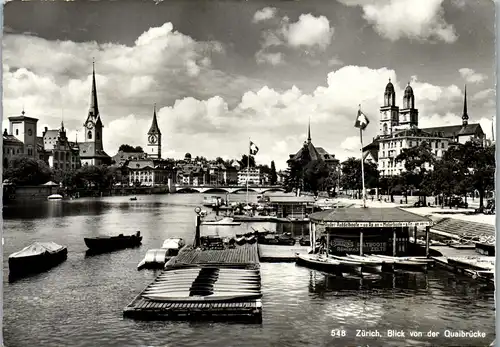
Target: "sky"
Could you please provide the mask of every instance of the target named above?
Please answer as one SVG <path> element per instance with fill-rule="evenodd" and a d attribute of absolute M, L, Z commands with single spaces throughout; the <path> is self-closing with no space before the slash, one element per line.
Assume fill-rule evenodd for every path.
<path fill-rule="evenodd" d="M 38 137 L 45 128 L 58 129 L 63 119 L 70 140 L 81 139 L 90 101 L 92 60 L 95 64 L 100 114 L 104 125 L 104 149 L 112 157 L 121 144 L 146 147 L 155 102 L 161 131 L 163 157 L 182 159 L 186 153 L 209 158 L 238 159 L 248 152 L 249 139 L 258 146 L 257 163 L 269 165 L 273 159 L 278 169 L 284 169 L 289 155 L 297 152 L 307 138 L 307 128 L 310 121 L 313 145 L 322 147 L 341 160 L 360 155 L 359 131 L 354 124 L 359 105 L 371 122 L 362 135 L 366 145 L 378 132 L 379 110 L 389 78 L 395 86 L 397 105 L 402 106 L 403 91 L 409 81 L 414 91 L 420 127 L 460 124 L 466 84 L 470 123 L 480 122 L 487 136 L 491 137 L 491 123 L 495 113 L 494 1 L 488 0 L 350 0 L 266 1 L 91 1 L 25 2 L 14 0 L 4 4 L 3 77 L 3 129 L 8 127 L 7 117 L 20 115 L 23 108 L 26 116 L 38 118 Z"/>

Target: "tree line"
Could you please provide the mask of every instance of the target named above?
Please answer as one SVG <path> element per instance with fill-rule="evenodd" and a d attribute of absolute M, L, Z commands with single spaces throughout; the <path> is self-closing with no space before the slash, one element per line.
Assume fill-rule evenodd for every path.
<path fill-rule="evenodd" d="M 427 197 L 433 195 L 442 195 L 441 203 L 454 196 L 460 196 L 464 197 L 475 192 L 479 194 L 480 210 L 484 207 L 486 192 L 494 190 L 495 160 L 495 146 L 484 146 L 476 141 L 469 141 L 464 144 L 451 145 L 441 158 L 436 158 L 428 142 L 424 141 L 418 146 L 405 149 L 395 158 L 395 163 L 404 163 L 404 170 L 400 175 L 380 177 L 375 164 L 369 163 L 364 163 L 365 173 L 365 182 L 366 188 L 381 188 L 382 194 L 391 195 L 404 195 L 407 204 L 407 196 L 410 191 L 422 197 L 424 205 Z M 345 189 L 361 190 L 361 159 L 349 158 L 342 165 L 341 186 Z"/>

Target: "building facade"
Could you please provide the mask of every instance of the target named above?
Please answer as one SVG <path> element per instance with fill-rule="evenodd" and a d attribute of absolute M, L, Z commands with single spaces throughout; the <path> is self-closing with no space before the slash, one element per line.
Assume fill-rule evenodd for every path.
<path fill-rule="evenodd" d="M 237 172 L 238 181 L 238 185 L 240 186 L 244 186 L 247 184 L 247 180 L 249 185 L 256 185 L 260 184 L 261 180 L 261 173 L 259 168 L 246 168 L 241 170 Z"/>
<path fill-rule="evenodd" d="M 467 95 L 465 89 L 464 105 L 462 117 L 462 124 L 457 125 L 427 128 L 418 128 L 418 111 L 415 107 L 415 99 L 412 87 L 408 84 L 404 92 L 402 110 L 396 104 L 396 95 L 393 84 L 389 81 L 384 92 L 384 104 L 380 107 L 379 133 L 370 144 L 363 148 L 363 157 L 366 162 L 377 163 L 378 169 L 382 176 L 392 176 L 401 174 L 405 170 L 403 161 L 396 161 L 397 156 L 406 149 L 418 146 L 425 142 L 429 145 L 435 157 L 439 160 L 450 146 L 466 143 L 467 141 L 474 140 L 485 144 L 485 135 L 479 123 L 470 124 L 467 109 Z M 426 168 L 431 169 L 428 164 Z"/>
<path fill-rule="evenodd" d="M 101 165 L 105 164 L 108 165 L 111 163 L 111 159 L 107 153 L 103 150 L 103 124 L 99 112 L 96 85 L 94 64 L 93 63 L 92 79 L 91 98 L 89 110 L 87 118 L 83 126 L 84 138 L 83 142 L 78 143 L 82 165 Z"/>
<path fill-rule="evenodd" d="M 46 126 L 42 135 L 44 152 L 46 161 L 51 168 L 63 170 L 74 170 L 80 168 L 81 164 L 80 157 L 80 151 L 78 143 L 69 141 L 66 135 L 66 130 L 63 123 L 61 123 L 61 128 L 56 130 L 49 130 Z"/>
<path fill-rule="evenodd" d="M 175 183 L 175 169 L 172 162 L 159 159 L 141 159 L 137 160 L 131 160 L 127 163 L 126 167 L 128 175 L 129 186 L 143 186 L 152 187 L 162 185 L 172 184 Z"/>

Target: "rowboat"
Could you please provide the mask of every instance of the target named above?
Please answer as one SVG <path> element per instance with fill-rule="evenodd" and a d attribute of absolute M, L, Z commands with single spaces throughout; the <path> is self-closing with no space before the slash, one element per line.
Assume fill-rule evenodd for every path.
<path fill-rule="evenodd" d="M 475 272 L 474 270 L 473 278 L 475 279 L 480 278 L 478 279 L 493 280 L 495 275 L 495 271 L 493 270 L 476 270 Z"/>
<path fill-rule="evenodd" d="M 140 231 L 137 231 L 136 234 L 125 236 L 121 234 L 117 236 L 103 237 L 88 238 L 84 238 L 84 242 L 91 251 L 101 252 L 126 248 L 139 246 L 142 240 L 142 236 L 140 236 Z"/>
<path fill-rule="evenodd" d="M 10 255 L 8 260 L 9 266 L 9 280 L 12 281 L 25 275 L 34 273 L 38 273 L 51 268 L 57 265 L 67 259 L 67 248 L 52 242 L 34 242 L 34 243 L 26 247 L 21 250 Z"/>
<path fill-rule="evenodd" d="M 340 262 L 334 259 L 312 254 L 298 254 L 296 258 L 296 264 L 315 269 L 332 273 L 339 273 L 339 268 Z"/>
<path fill-rule="evenodd" d="M 374 262 L 356 260 L 348 257 L 344 257 L 331 255 L 329 256 L 339 261 L 341 266 L 345 268 L 351 269 L 358 273 L 362 272 L 362 269 L 369 269 L 374 271 L 381 272 L 382 268 L 382 263 L 378 263 Z"/>
<path fill-rule="evenodd" d="M 208 295 L 191 295 L 191 291 L 180 291 L 176 292 L 167 293 L 159 294 L 154 294 L 142 295 L 147 299 L 155 301 L 168 302 L 196 302 L 219 301 L 229 301 L 240 300 L 257 299 L 262 297 L 262 294 L 259 292 L 251 292 L 247 293 L 226 291 L 224 292 L 209 293 Z"/>
<path fill-rule="evenodd" d="M 428 266 L 428 262 L 402 259 L 398 259 L 397 257 L 380 257 L 377 255 L 370 255 L 369 258 L 372 259 L 379 260 L 383 262 L 383 264 L 392 265 L 397 268 L 403 268 L 415 270 L 420 271 L 420 270 L 425 271 L 426 271 Z"/>
<path fill-rule="evenodd" d="M 419 262 L 430 263 L 434 262 L 434 260 L 426 257 L 420 257 L 416 256 L 412 257 L 413 256 L 403 257 L 398 257 L 382 255 L 368 255 L 368 257 L 373 257 L 385 259 L 391 259 L 399 261 L 400 260 L 414 261 Z"/>

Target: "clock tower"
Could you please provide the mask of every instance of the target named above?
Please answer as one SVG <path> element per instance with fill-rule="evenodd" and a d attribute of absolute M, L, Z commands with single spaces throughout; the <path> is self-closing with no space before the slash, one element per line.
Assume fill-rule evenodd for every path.
<path fill-rule="evenodd" d="M 380 126 L 379 133 L 381 137 L 392 135 L 393 129 L 398 125 L 399 121 L 399 107 L 395 106 L 395 101 L 396 97 L 394 87 L 389 78 L 389 82 L 386 87 L 384 95 L 384 103 L 380 110 L 380 118 L 379 122 Z"/>
<path fill-rule="evenodd" d="M 148 148 L 147 153 L 148 157 L 157 159 L 161 159 L 161 143 L 162 137 L 161 132 L 158 125 L 156 111 L 156 105 L 155 103 L 154 108 L 153 118 L 151 126 L 147 134 L 148 136 Z"/>
<path fill-rule="evenodd" d="M 94 63 L 93 62 L 92 85 L 90 105 L 87 118 L 84 124 L 84 135 L 85 143 L 93 143 L 95 152 L 103 151 L 103 147 L 102 134 L 103 124 L 100 117 L 98 106 L 98 101 L 97 97 L 96 84 Z"/>

